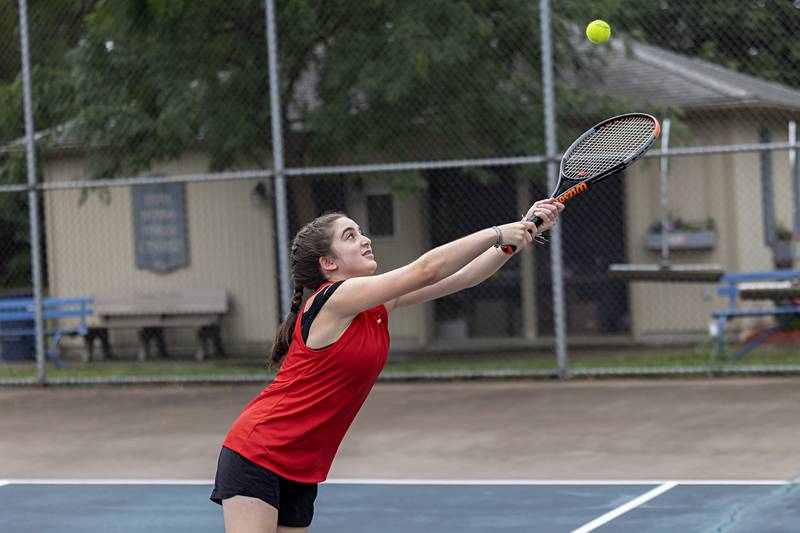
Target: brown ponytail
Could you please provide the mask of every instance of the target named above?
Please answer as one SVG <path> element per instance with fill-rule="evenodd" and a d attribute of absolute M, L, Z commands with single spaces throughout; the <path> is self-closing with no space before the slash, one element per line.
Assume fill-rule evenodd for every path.
<path fill-rule="evenodd" d="M 296 235 L 292 243 L 291 254 L 292 275 L 294 284 L 294 291 L 289 314 L 277 331 L 268 361 L 268 367 L 278 366 L 288 351 L 292 340 L 294 328 L 303 302 L 304 289 L 315 290 L 326 281 L 320 269 L 319 258 L 331 254 L 331 245 L 333 238 L 332 224 L 338 219 L 347 216 L 341 213 L 329 213 L 318 217 L 301 228 Z"/>

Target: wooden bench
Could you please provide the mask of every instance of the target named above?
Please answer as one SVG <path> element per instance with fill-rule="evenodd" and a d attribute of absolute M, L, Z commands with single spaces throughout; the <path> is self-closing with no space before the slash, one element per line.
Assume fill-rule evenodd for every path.
<path fill-rule="evenodd" d="M 47 355 L 57 368 L 63 368 L 67 366 L 59 356 L 59 342 L 64 336 L 81 335 L 88 334 L 87 319 L 91 314 L 92 299 L 88 297 L 76 298 L 45 298 L 42 302 L 42 316 L 45 321 L 44 334 L 50 337 L 50 344 Z M 16 298 L 0 301 L 0 322 L 7 323 L 31 323 L 35 321 L 35 311 L 33 298 Z M 0 336 L 36 336 L 35 325 L 28 327 L 12 327 L 0 330 Z M 71 326 L 61 325 L 60 319 L 78 319 L 77 325 Z"/>
<path fill-rule="evenodd" d="M 111 292 L 94 295 L 94 311 L 86 336 L 86 360 L 91 361 L 94 356 L 95 341 L 100 340 L 104 358 L 113 358 L 107 332 L 112 329 L 134 329 L 138 331 L 139 345 L 137 359 L 142 362 L 151 356 L 154 343 L 160 356 L 169 357 L 164 340 L 163 331 L 167 328 L 191 328 L 196 330 L 199 345 L 195 355 L 196 361 L 204 360 L 210 355 L 225 356 L 220 333 L 220 322 L 229 309 L 226 289 L 169 289 L 165 290 L 144 290 Z"/>
<path fill-rule="evenodd" d="M 711 353 L 712 360 L 725 355 L 725 331 L 728 320 L 744 317 L 800 315 L 800 307 L 796 300 L 800 293 L 800 270 L 778 270 L 770 272 L 759 272 L 728 274 L 724 275 L 721 280 L 726 285 L 718 289 L 718 294 L 729 298 L 728 309 L 712 312 L 711 332 L 716 338 L 716 347 Z M 731 357 L 737 361 L 783 328 L 784 323 L 779 323 L 750 340 Z M 738 307 L 738 299 L 747 300 L 777 300 L 781 303 L 765 307 L 743 309 Z"/>

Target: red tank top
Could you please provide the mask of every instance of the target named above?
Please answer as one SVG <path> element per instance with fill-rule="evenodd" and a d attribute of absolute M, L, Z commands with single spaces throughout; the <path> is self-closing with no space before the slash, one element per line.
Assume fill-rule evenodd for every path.
<path fill-rule="evenodd" d="M 252 461 L 290 480 L 307 483 L 317 483 L 325 480 L 340 444 L 385 364 L 389 350 L 388 312 L 382 304 L 358 314 L 336 342 L 320 350 L 309 349 L 302 340 L 301 327 L 303 308 L 297 318 L 289 350 L 274 381 L 249 403 L 232 427 L 223 444 Z M 331 283 L 325 283 L 315 293 Z"/>

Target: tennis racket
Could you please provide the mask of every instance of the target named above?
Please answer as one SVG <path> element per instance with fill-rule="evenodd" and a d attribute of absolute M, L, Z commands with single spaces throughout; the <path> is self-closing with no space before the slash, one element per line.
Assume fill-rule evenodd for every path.
<path fill-rule="evenodd" d="M 612 176 L 631 165 L 649 149 L 660 134 L 660 125 L 657 119 L 649 115 L 641 113 L 631 113 L 610 118 L 596 125 L 581 135 L 566 151 L 561 159 L 558 182 L 551 196 L 564 203 L 585 191 L 591 186 Z M 535 223 L 538 228 L 544 221 L 537 216 L 530 216 L 525 218 Z M 515 250 L 514 245 L 505 245 L 501 249 L 510 256 Z M 567 187 L 562 192 L 562 186 Z"/>

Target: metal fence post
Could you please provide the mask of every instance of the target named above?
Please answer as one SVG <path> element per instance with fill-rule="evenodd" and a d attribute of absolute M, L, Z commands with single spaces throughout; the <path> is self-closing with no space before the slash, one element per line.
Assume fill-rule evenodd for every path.
<path fill-rule="evenodd" d="M 661 142 L 660 146 L 662 151 L 660 158 L 660 196 L 661 218 L 661 261 L 660 263 L 662 267 L 669 267 L 669 232 L 671 231 L 669 217 L 668 205 L 669 155 L 668 157 L 671 122 L 669 108 L 663 120 L 662 129 Z"/>
<path fill-rule="evenodd" d="M 551 43 L 549 0 L 540 0 L 540 26 L 542 62 L 544 114 L 547 164 L 548 189 L 553 190 L 556 185 L 557 171 L 555 158 L 557 154 L 556 139 L 555 108 L 555 99 L 553 81 L 553 63 Z M 555 346 L 559 374 L 563 379 L 567 372 L 567 360 L 565 310 L 562 259 L 562 244 L 560 226 L 556 225 L 552 230 L 551 249 L 551 261 Z"/>
<path fill-rule="evenodd" d="M 291 276 L 289 266 L 289 249 L 287 195 L 282 132 L 280 94 L 275 23 L 274 0 L 265 0 L 266 10 L 266 25 L 270 94 L 273 162 L 274 166 L 275 201 L 275 213 L 277 240 L 276 249 L 278 264 L 280 301 L 279 306 L 279 314 L 281 318 L 286 316 L 290 310 L 291 296 Z"/>
<path fill-rule="evenodd" d="M 532 247 L 528 247 L 520 255 L 521 306 L 521 334 L 524 339 L 531 340 L 537 338 L 536 301 L 536 281 L 537 273 L 535 268 Z M 526 177 L 518 176 L 516 185 L 517 195 L 517 209 L 519 213 L 526 213 L 532 202 L 530 191 L 530 182 Z"/>
<path fill-rule="evenodd" d="M 23 84 L 24 115 L 28 193 L 28 198 L 33 291 L 35 315 L 35 340 L 38 383 L 46 384 L 43 316 L 42 309 L 42 296 L 41 241 L 39 223 L 38 192 L 35 187 L 37 182 L 36 169 L 34 135 L 35 130 L 33 121 L 30 70 L 29 40 L 27 18 L 27 0 L 19 0 L 20 41 Z"/>
<path fill-rule="evenodd" d="M 792 263 L 795 269 L 800 261 L 800 161 L 798 161 L 797 136 L 797 124 L 795 120 L 789 120 L 789 137 L 788 141 L 793 145 L 789 152 L 790 169 L 792 185 L 792 194 L 793 198 L 792 207 Z"/>

